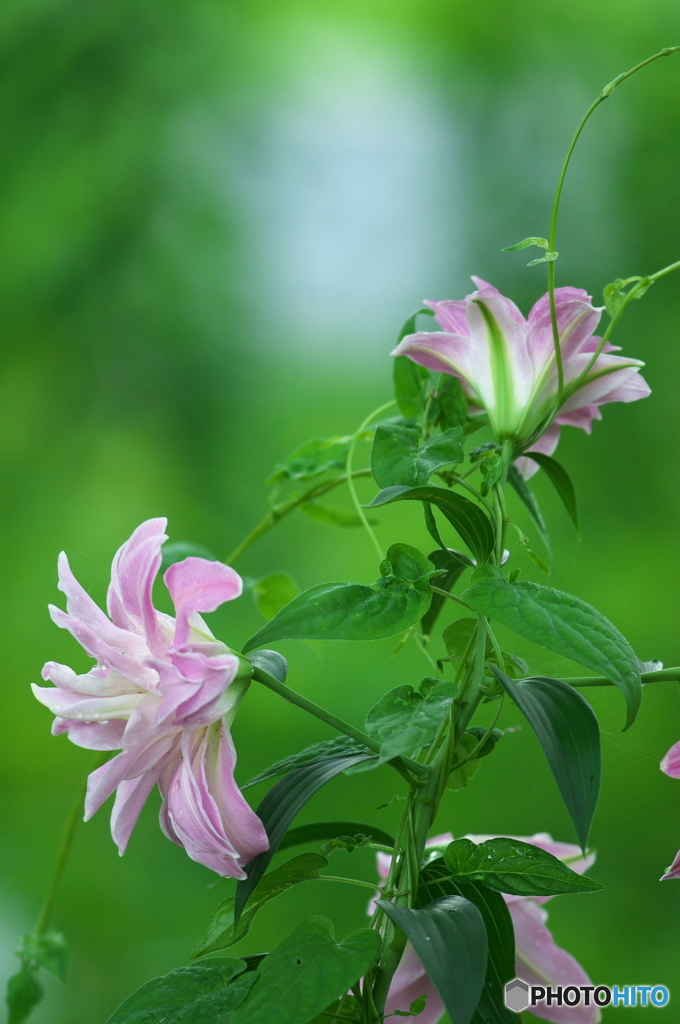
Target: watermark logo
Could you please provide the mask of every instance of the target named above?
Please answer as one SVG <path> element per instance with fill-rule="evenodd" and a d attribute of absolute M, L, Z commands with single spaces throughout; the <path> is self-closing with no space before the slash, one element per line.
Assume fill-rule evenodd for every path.
<path fill-rule="evenodd" d="M 601 1007 L 609 1005 L 627 1007 L 665 1007 L 670 999 L 669 989 L 662 985 L 586 986 L 530 986 L 518 977 L 505 984 L 505 1004 L 507 1008 L 517 1013 L 536 1007 L 564 1006 L 569 1007 L 594 1005 Z"/>

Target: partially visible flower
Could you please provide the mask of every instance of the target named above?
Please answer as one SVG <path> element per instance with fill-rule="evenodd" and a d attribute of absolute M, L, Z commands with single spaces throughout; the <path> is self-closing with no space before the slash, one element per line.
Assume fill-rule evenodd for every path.
<path fill-rule="evenodd" d="M 50 614 L 57 625 L 70 631 L 97 664 L 83 676 L 64 665 L 48 662 L 41 673 L 56 688 L 33 687 L 34 695 L 56 715 L 52 730 L 55 735 L 66 732 L 73 743 L 89 749 L 121 752 L 90 774 L 85 805 L 86 821 L 117 790 L 111 818 L 111 833 L 122 856 L 145 801 L 157 783 L 163 798 L 159 821 L 167 837 L 185 848 L 190 857 L 224 876 L 244 878 L 243 865 L 269 846 L 264 828 L 233 781 L 236 755 L 229 727 L 251 674 L 240 658 L 214 637 L 198 612 L 209 612 L 242 594 L 242 581 L 233 568 L 193 556 L 169 567 L 163 578 L 174 602 L 176 619 L 154 609 L 151 591 L 160 566 L 167 520 L 159 517 L 142 523 L 115 555 L 107 602 L 110 619 L 103 613 L 73 576 L 64 552 L 59 557 L 59 587 L 67 597 L 67 612 L 50 605 Z"/>
<path fill-rule="evenodd" d="M 391 355 L 408 357 L 427 368 L 459 377 L 471 406 L 485 408 L 497 440 L 510 439 L 520 449 L 530 443 L 531 449 L 550 455 L 557 447 L 561 425 L 574 425 L 590 433 L 593 420 L 602 418 L 598 406 L 614 401 L 629 402 L 648 396 L 651 390 L 638 372 L 643 362 L 610 354 L 618 350 L 608 343 L 576 390 L 569 393 L 588 365 L 601 340 L 594 335 L 602 310 L 593 306 L 585 290 L 568 287 L 556 289 L 555 296 L 566 397 L 558 410 L 554 409 L 559 387 L 548 294 L 539 299 L 526 319 L 514 303 L 485 281 L 472 277 L 478 290 L 459 301 L 426 301 L 442 331 L 420 332 L 405 337 Z M 537 470 L 537 464 L 525 458 L 518 461 L 519 470 L 527 477 Z"/>
<path fill-rule="evenodd" d="M 540 905 L 553 897 L 532 898 L 504 895 L 513 922 L 516 948 L 516 975 L 530 985 L 573 986 L 592 985 L 581 965 L 568 953 L 557 945 L 545 924 L 548 914 Z M 386 1016 L 397 1011 L 408 1011 L 410 1004 L 421 995 L 426 995 L 426 1008 L 414 1018 L 419 1024 L 436 1024 L 445 1012 L 440 996 L 413 948 L 409 942 L 392 982 L 385 1007 Z M 510 837 L 538 846 L 567 863 L 576 873 L 585 873 L 595 860 L 594 854 L 582 855 L 579 846 L 555 842 L 548 833 L 539 833 L 529 837 Z M 532 1014 L 555 1024 L 598 1024 L 602 1016 L 597 1006 L 557 1007 L 542 1004 L 532 1008 Z M 444 848 L 454 839 L 450 833 L 433 838 L 426 844 L 429 849 Z M 382 879 L 388 878 L 390 855 L 378 854 L 378 869 Z M 495 836 L 489 835 L 467 835 L 472 842 L 480 843 Z"/>
<path fill-rule="evenodd" d="M 672 746 L 660 764 L 661 770 L 671 778 L 680 779 L 680 741 Z M 680 878 L 680 850 L 673 861 L 660 880 L 666 880 Z"/>

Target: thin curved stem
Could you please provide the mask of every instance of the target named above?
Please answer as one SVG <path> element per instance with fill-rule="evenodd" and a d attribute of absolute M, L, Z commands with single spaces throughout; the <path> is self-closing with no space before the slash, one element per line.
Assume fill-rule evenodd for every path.
<path fill-rule="evenodd" d="M 563 188 L 568 168 L 577 143 L 584 128 L 590 117 L 600 104 L 610 96 L 616 87 L 650 63 L 679 51 L 679 46 L 664 49 L 646 59 L 608 83 L 589 107 L 579 123 L 567 151 L 558 179 L 552 208 L 548 244 L 548 251 L 554 254 L 556 242 L 556 234 L 559 209 Z M 561 407 L 564 387 L 564 379 L 559 330 L 557 320 L 555 298 L 555 271 L 554 260 L 549 260 L 547 269 L 549 298 L 553 339 L 558 377 L 558 390 L 555 412 Z"/>
<path fill-rule="evenodd" d="M 394 400 L 375 410 L 364 420 L 355 433 L 349 448 L 347 462 L 347 477 L 348 487 L 356 511 L 375 549 L 380 562 L 384 559 L 384 554 L 365 513 L 359 501 L 352 477 L 352 465 L 356 444 L 361 434 L 368 426 L 374 418 L 397 404 Z"/>
<path fill-rule="evenodd" d="M 680 682 L 680 667 L 673 667 L 656 671 L 640 673 L 642 681 L 645 685 L 656 682 L 666 682 L 673 681 Z M 563 681 L 572 686 L 580 688 L 582 687 L 613 686 L 617 685 L 610 680 L 605 676 L 581 676 L 577 677 L 561 677 Z"/>
<path fill-rule="evenodd" d="M 86 792 L 87 780 L 79 789 L 77 798 L 67 820 L 66 828 L 50 885 L 34 933 L 39 936 L 44 935 L 47 930 L 53 911 L 58 891 L 73 845 L 76 829 L 81 818 L 83 803 Z M 106 761 L 108 755 L 98 751 L 88 775 Z"/>

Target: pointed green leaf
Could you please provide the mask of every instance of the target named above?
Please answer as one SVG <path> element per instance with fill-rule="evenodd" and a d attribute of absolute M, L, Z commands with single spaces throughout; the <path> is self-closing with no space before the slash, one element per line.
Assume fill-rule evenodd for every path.
<path fill-rule="evenodd" d="M 610 621 L 585 602 L 569 594 L 531 582 L 508 582 L 498 568 L 486 566 L 473 573 L 471 588 L 463 593 L 463 598 L 474 610 L 498 621 L 526 639 L 589 668 L 606 677 L 623 692 L 627 703 L 626 729 L 634 722 L 641 700 L 642 686 L 638 661 L 628 642 Z"/>
<path fill-rule="evenodd" d="M 168 975 L 151 980 L 126 999 L 108 1019 L 106 1024 L 205 1024 L 209 1021 L 216 1021 L 219 1015 L 232 1011 L 243 1001 L 256 979 L 256 974 L 244 974 L 246 966 L 243 960 L 220 958 L 172 971 Z"/>
<path fill-rule="evenodd" d="M 420 877 L 417 901 L 417 906 L 423 906 L 435 899 L 455 895 L 464 897 L 474 904 L 481 913 L 486 928 L 488 943 L 488 959 L 487 972 L 483 990 L 472 1024 L 520 1024 L 520 1018 L 505 1007 L 504 998 L 505 984 L 515 977 L 515 945 L 513 923 L 503 896 L 480 883 L 462 882 L 454 879 L 442 856 L 425 865 Z"/>
<path fill-rule="evenodd" d="M 387 693 L 368 713 L 365 726 L 367 732 L 382 744 L 378 764 L 382 764 L 400 755 L 409 754 L 433 740 L 457 693 L 457 688 L 452 682 L 438 681 L 424 691 L 418 692 L 409 685 L 400 686 Z"/>
<path fill-rule="evenodd" d="M 266 830 L 270 845 L 268 850 L 254 858 L 245 868 L 247 877 L 237 882 L 234 905 L 235 926 L 245 906 L 264 874 L 290 824 L 304 805 L 331 779 L 356 764 L 376 756 L 366 749 L 363 753 L 345 754 L 311 763 L 294 769 L 270 789 L 261 802 L 256 812 Z"/>
<path fill-rule="evenodd" d="M 264 905 L 296 885 L 308 881 L 319 879 L 321 870 L 329 865 L 326 857 L 316 853 L 302 853 L 286 862 L 264 876 L 245 905 L 236 927 L 234 919 L 234 896 L 229 896 L 218 905 L 205 933 L 191 954 L 190 959 L 195 959 L 229 947 L 240 941 L 248 932 L 258 912 Z"/>
<path fill-rule="evenodd" d="M 564 505 L 567 512 L 577 532 L 579 531 L 579 521 L 576 495 L 571 479 L 563 466 L 552 457 L 539 452 L 525 452 L 525 457 L 530 458 L 539 464 L 553 484 Z"/>
<path fill-rule="evenodd" d="M 331 922 L 321 917 L 312 917 L 299 926 L 266 956 L 255 974 L 255 982 L 246 1000 L 228 1017 L 228 1024 L 306 1024 L 347 991 L 373 966 L 380 952 L 381 940 L 377 931 L 364 927 L 336 943 Z"/>
<path fill-rule="evenodd" d="M 420 619 L 429 607 L 432 595 L 429 585 L 430 567 L 421 553 L 408 545 L 396 544 L 388 548 L 387 557 L 381 568 L 386 574 L 372 586 L 344 583 L 329 583 L 316 586 L 296 597 L 250 639 L 243 648 L 244 655 L 256 648 L 281 640 L 302 639 L 346 640 L 356 641 L 382 639 L 404 631 Z"/>
<path fill-rule="evenodd" d="M 436 900 L 421 909 L 411 909 L 381 900 L 376 901 L 377 905 L 409 938 L 436 988 L 452 1020 L 457 1024 L 471 1024 L 482 992 L 487 969 L 488 944 L 484 920 L 478 908 L 470 901 L 460 896 L 449 896 Z"/>
<path fill-rule="evenodd" d="M 496 891 L 518 896 L 539 897 L 581 892 L 594 892 L 604 888 L 601 884 L 574 871 L 554 855 L 538 847 L 513 838 L 499 837 L 477 844 L 466 838 L 454 841 L 445 851 L 444 858 L 453 875 L 460 881 L 480 882 Z"/>
<path fill-rule="evenodd" d="M 490 521 L 484 512 L 474 503 L 460 494 L 447 489 L 429 486 L 411 488 L 400 486 L 394 486 L 382 490 L 367 507 L 371 508 L 406 500 L 416 500 L 429 503 L 439 508 L 470 549 L 479 565 L 486 562 L 494 547 L 494 532 Z"/>
<path fill-rule="evenodd" d="M 601 774 L 601 757 L 599 727 L 593 710 L 580 693 L 563 681 L 542 677 L 536 677 L 515 681 L 495 668 L 494 674 L 502 687 L 529 721 L 540 742 L 577 832 L 580 844 L 585 849 L 599 794 Z"/>
<path fill-rule="evenodd" d="M 41 967 L 50 972 L 62 982 L 66 980 L 66 962 L 67 946 L 63 933 L 49 932 L 39 935 L 35 933 L 24 935 L 19 955 L 25 963 Z"/>
<path fill-rule="evenodd" d="M 513 252 L 521 250 L 528 247 L 534 246 L 548 250 L 549 244 L 548 239 L 536 236 L 531 237 L 528 237 L 517 243 L 511 246 L 503 248 L 503 252 Z"/>

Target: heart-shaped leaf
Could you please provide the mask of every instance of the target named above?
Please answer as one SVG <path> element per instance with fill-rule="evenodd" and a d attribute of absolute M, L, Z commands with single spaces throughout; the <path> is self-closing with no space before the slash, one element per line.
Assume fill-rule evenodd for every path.
<path fill-rule="evenodd" d="M 382 639 L 406 630 L 421 618 L 429 607 L 431 596 L 429 579 L 433 572 L 424 556 L 410 545 L 396 544 L 390 547 L 382 567 L 385 575 L 372 586 L 336 582 L 315 586 L 295 598 L 249 640 L 243 648 L 244 654 L 264 645 L 282 640 L 299 639 L 349 640 L 353 641 Z"/>

